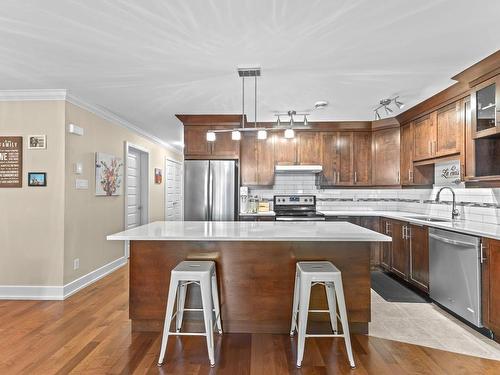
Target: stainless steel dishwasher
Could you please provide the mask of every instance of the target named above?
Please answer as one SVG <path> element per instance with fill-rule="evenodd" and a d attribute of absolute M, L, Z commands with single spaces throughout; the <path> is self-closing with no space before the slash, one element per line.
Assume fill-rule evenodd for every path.
<path fill-rule="evenodd" d="M 480 238 L 444 230 L 429 228 L 429 237 L 430 256 L 429 269 L 429 279 L 430 297 L 437 302 L 478 327 L 483 327 L 481 308 L 481 265 L 482 259 Z"/>

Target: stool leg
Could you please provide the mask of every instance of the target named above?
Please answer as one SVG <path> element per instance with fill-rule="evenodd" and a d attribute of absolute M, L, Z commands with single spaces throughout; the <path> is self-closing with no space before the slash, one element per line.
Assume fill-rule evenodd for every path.
<path fill-rule="evenodd" d="M 214 352 L 213 327 L 213 317 L 212 319 L 213 312 L 211 292 L 211 283 L 209 278 L 203 278 L 200 282 L 200 286 L 202 299 L 204 319 L 206 335 L 207 346 L 209 359 L 211 367 L 215 367 Z"/>
<path fill-rule="evenodd" d="M 188 285 L 185 283 L 181 282 L 178 289 L 177 302 L 176 328 L 176 332 L 180 332 L 182 327 L 183 317 L 185 305 L 186 296 Z"/>
<path fill-rule="evenodd" d="M 297 359 L 297 367 L 301 367 L 305 346 L 305 337 L 307 330 L 307 325 L 309 305 L 310 300 L 311 286 L 311 282 L 306 278 L 302 277 L 300 281 L 300 299 L 299 303 L 298 324 L 298 340 Z"/>
<path fill-rule="evenodd" d="M 297 327 L 297 316 L 299 300 L 299 275 L 297 271 L 296 270 L 294 288 L 294 292 L 292 308 L 292 314 L 291 323 L 290 336 L 293 336 L 295 331 Z"/>
<path fill-rule="evenodd" d="M 355 368 L 355 364 L 352 349 L 350 337 L 349 325 L 347 315 L 344 295 L 342 281 L 341 276 L 334 282 L 337 299 L 341 321 L 345 344 L 347 353 L 351 368 Z"/>
<path fill-rule="evenodd" d="M 160 354 L 158 364 L 158 366 L 162 366 L 166 350 L 168 339 L 169 337 L 170 325 L 172 318 L 174 306 L 174 303 L 176 296 L 178 284 L 178 280 L 175 278 L 171 278 L 168 295 L 167 302 L 163 332 L 163 336 L 162 338 Z"/>
<path fill-rule="evenodd" d="M 336 334 L 338 330 L 337 319 L 337 312 L 335 296 L 335 291 L 333 283 L 329 282 L 325 282 L 325 289 L 327 297 L 329 313 L 330 313 L 331 326 L 334 333 Z"/>
<path fill-rule="evenodd" d="M 214 272 L 211 277 L 211 281 L 212 295 L 215 313 L 216 321 L 218 332 L 220 334 L 222 334 L 221 318 L 220 313 L 220 305 L 218 292 L 217 281 L 216 271 L 214 269 Z"/>

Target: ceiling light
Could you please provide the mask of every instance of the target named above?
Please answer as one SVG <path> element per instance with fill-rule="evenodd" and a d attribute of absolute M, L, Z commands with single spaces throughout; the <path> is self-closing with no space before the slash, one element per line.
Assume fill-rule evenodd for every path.
<path fill-rule="evenodd" d="M 280 117 L 278 114 L 277 119 L 277 126 L 279 127 L 281 124 Z"/>
<path fill-rule="evenodd" d="M 390 114 L 393 113 L 393 110 L 387 106 L 384 106 L 385 111 L 388 116 Z"/>
<path fill-rule="evenodd" d="M 267 139 L 267 131 L 265 130 L 258 130 L 257 134 L 257 138 L 260 140 L 264 140 Z"/>
<path fill-rule="evenodd" d="M 328 104 L 328 102 L 326 101 L 318 101 L 314 104 L 314 108 L 320 110 L 325 108 Z"/>
<path fill-rule="evenodd" d="M 405 106 L 403 102 L 402 104 L 402 102 L 397 100 L 398 98 L 397 96 L 395 99 L 394 97 L 394 101 L 395 105 L 399 108 L 397 109 L 401 109 Z"/>
<path fill-rule="evenodd" d="M 290 124 L 289 122 L 290 127 L 293 127 L 294 124 L 293 115 L 295 111 L 289 111 L 289 113 L 288 113 L 290 117 Z"/>
<path fill-rule="evenodd" d="M 287 128 L 289 129 L 286 129 L 284 133 L 284 137 L 287 139 L 293 139 L 294 137 L 294 130 L 291 128 Z"/>
<path fill-rule="evenodd" d="M 216 136 L 215 132 L 211 131 L 208 131 L 206 134 L 206 140 L 209 142 L 214 142 L 216 140 Z"/>
<path fill-rule="evenodd" d="M 233 130 L 231 134 L 232 141 L 233 140 L 240 140 L 241 138 L 241 132 L 237 130 Z"/>
<path fill-rule="evenodd" d="M 305 114 L 304 116 L 304 126 L 307 126 L 308 124 L 307 116 Z"/>
<path fill-rule="evenodd" d="M 380 113 L 379 115 L 378 110 L 375 110 L 375 120 L 380 120 L 381 118 Z"/>

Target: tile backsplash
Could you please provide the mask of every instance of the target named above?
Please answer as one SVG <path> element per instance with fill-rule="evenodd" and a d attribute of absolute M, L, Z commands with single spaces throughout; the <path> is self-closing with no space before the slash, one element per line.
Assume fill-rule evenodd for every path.
<path fill-rule="evenodd" d="M 443 191 L 440 196 L 441 202 L 437 204 L 434 200 L 439 187 L 428 189 L 320 189 L 316 184 L 316 176 L 309 173 L 304 174 L 276 174 L 273 188 L 250 188 L 250 194 L 266 199 L 272 199 L 275 194 L 313 194 L 317 196 L 317 202 L 318 210 L 364 210 L 406 211 L 447 218 L 451 217 L 451 208 L 452 194 L 447 190 Z M 456 195 L 457 207 L 460 212 L 460 219 L 500 225 L 500 189 L 482 188 L 464 188 L 454 188 Z"/>

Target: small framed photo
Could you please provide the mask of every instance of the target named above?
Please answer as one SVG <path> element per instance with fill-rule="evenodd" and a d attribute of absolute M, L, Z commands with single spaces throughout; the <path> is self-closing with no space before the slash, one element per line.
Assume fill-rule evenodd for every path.
<path fill-rule="evenodd" d="M 46 172 L 28 172 L 28 186 L 38 187 L 42 187 L 47 186 Z"/>
<path fill-rule="evenodd" d="M 28 149 L 46 149 L 46 135 L 29 135 L 28 138 Z"/>
<path fill-rule="evenodd" d="M 161 184 L 162 182 L 162 170 L 160 168 L 156 168 L 154 169 L 155 175 L 155 183 L 157 184 Z"/>

